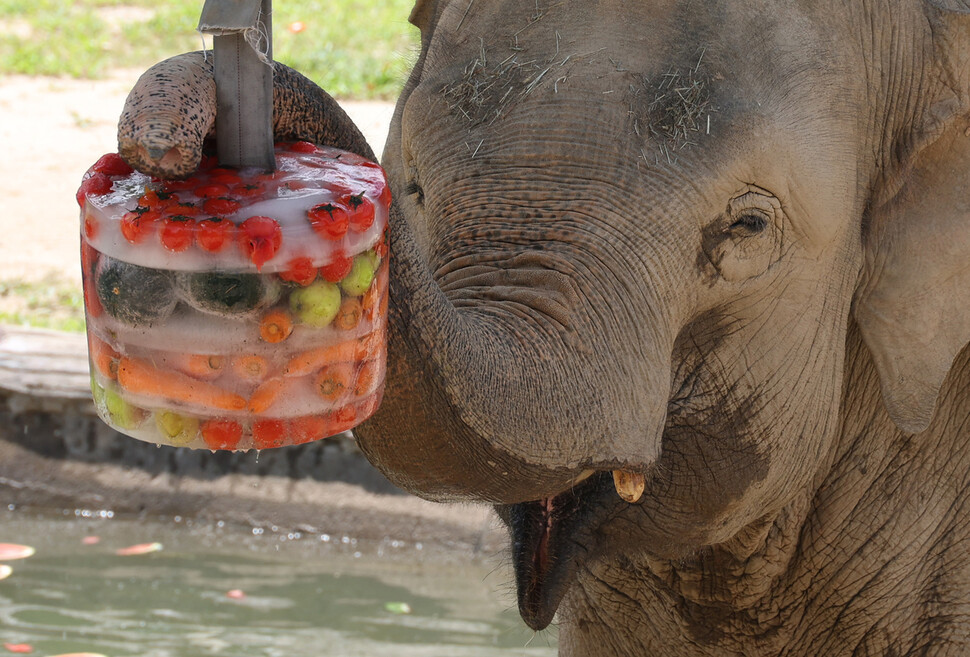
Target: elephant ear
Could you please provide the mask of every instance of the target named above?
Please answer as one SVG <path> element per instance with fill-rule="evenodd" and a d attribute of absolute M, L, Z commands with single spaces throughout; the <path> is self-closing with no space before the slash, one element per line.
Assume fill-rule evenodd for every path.
<path fill-rule="evenodd" d="M 420 30 L 422 41 L 422 46 L 426 46 L 429 40 L 441 9 L 442 4 L 437 0 L 417 0 L 410 13 L 408 21 Z"/>
<path fill-rule="evenodd" d="M 417 0 L 411 11 L 408 20 L 411 24 L 422 30 L 426 28 L 430 22 L 435 12 L 435 6 L 437 3 L 433 0 Z"/>
<path fill-rule="evenodd" d="M 943 134 L 919 151 L 896 194 L 872 212 L 864 241 L 866 260 L 864 278 L 855 298 L 854 313 L 879 375 L 883 398 L 890 416 L 901 430 L 915 434 L 925 429 L 933 417 L 939 391 L 955 357 L 970 340 L 970 122 L 964 116 L 947 121 Z"/>

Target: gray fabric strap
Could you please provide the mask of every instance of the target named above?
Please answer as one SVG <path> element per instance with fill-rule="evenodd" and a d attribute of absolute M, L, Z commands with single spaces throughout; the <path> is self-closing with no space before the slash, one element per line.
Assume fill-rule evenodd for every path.
<path fill-rule="evenodd" d="M 213 35 L 214 69 L 217 99 L 216 134 L 219 163 L 230 166 L 254 166 L 270 170 L 275 168 L 273 145 L 273 86 L 271 0 L 205 0 L 198 28 L 200 32 Z"/>

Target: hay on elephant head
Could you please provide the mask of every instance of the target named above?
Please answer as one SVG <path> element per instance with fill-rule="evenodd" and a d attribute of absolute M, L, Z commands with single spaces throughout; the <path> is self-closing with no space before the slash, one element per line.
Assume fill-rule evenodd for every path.
<path fill-rule="evenodd" d="M 705 74 L 702 68 L 703 50 L 694 65 L 684 70 L 670 68 L 666 73 L 651 79 L 643 76 L 639 84 L 631 85 L 630 90 L 632 97 L 630 113 L 633 118 L 633 129 L 638 136 L 643 136 L 645 132 L 656 139 L 661 154 L 671 162 L 671 151 L 679 150 L 694 143 L 692 139 L 695 133 L 709 132 L 710 117 L 714 109 L 710 91 L 710 76 Z"/>

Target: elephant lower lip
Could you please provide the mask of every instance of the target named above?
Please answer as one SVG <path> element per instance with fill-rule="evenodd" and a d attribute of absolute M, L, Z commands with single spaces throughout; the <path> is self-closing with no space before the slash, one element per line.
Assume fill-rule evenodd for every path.
<path fill-rule="evenodd" d="M 549 596 L 550 571 L 550 536 L 554 529 L 552 514 L 555 509 L 554 498 L 548 498 L 538 503 L 538 515 L 530 519 L 535 526 L 532 538 L 532 549 L 524 551 L 523 558 L 531 558 L 531 563 L 524 563 L 517 576 L 518 586 L 518 599 L 520 614 L 528 625 L 535 630 L 542 630 L 551 622 L 559 603 L 559 596 Z"/>
<path fill-rule="evenodd" d="M 512 505 L 504 508 L 504 515 L 512 533 L 512 548 L 517 587 L 518 605 L 521 617 L 530 628 L 537 631 L 546 628 L 552 621 L 562 599 L 568 589 L 579 562 L 580 545 L 575 541 L 580 536 L 583 517 L 583 492 L 599 485 L 602 474 L 553 498 Z"/>

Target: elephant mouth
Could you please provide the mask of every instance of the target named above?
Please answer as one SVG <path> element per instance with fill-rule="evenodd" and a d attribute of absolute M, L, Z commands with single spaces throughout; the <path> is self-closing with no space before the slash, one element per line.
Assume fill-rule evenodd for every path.
<path fill-rule="evenodd" d="M 588 539 L 594 524 L 592 516 L 598 506 L 594 501 L 603 488 L 615 499 L 610 473 L 599 472 L 580 484 L 558 495 L 541 500 L 497 507 L 499 514 L 509 527 L 512 540 L 512 555 L 516 581 L 518 606 L 521 617 L 530 628 L 537 631 L 544 629 L 550 624 L 579 567 L 588 556 Z"/>

